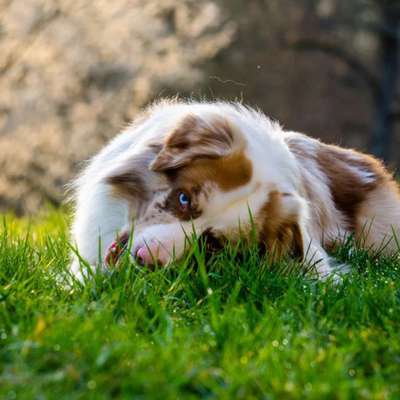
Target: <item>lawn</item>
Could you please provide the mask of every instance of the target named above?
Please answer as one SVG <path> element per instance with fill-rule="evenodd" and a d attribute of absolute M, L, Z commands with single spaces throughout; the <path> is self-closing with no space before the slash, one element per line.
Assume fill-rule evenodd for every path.
<path fill-rule="evenodd" d="M 151 271 L 126 262 L 108 275 L 97 275 L 84 286 L 76 282 L 68 286 L 61 284 L 68 266 L 67 218 L 64 213 L 54 211 L 30 220 L 1 216 L 0 239 L 0 399 L 101 399 L 114 398 L 189 399 L 193 398 L 222 399 L 339 399 L 358 398 L 373 399 L 400 398 L 400 260 L 393 257 L 373 259 L 361 250 L 353 250 L 350 241 L 337 250 L 336 257 L 352 266 L 353 270 L 340 285 L 317 282 L 293 273 L 290 265 L 271 268 L 266 260 L 250 248 L 238 255 L 232 246 L 206 260 L 202 251 L 195 247 L 190 257 L 168 268 Z"/>

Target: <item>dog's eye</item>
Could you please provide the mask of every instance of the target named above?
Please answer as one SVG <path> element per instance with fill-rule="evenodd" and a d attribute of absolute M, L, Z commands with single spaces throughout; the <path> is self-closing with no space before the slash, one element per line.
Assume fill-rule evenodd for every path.
<path fill-rule="evenodd" d="M 185 210 L 189 208 L 190 204 L 190 198 L 185 193 L 181 192 L 178 195 L 178 199 L 180 207 Z"/>

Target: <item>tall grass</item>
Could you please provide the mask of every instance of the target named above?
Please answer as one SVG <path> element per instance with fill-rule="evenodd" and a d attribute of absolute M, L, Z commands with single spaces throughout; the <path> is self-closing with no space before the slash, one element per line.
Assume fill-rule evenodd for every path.
<path fill-rule="evenodd" d="M 352 270 L 339 285 L 331 282 L 318 282 L 295 271 L 294 264 L 289 261 L 274 267 L 252 247 L 228 246 L 215 255 L 207 256 L 200 246 L 193 246 L 191 254 L 167 268 L 148 270 L 125 259 L 118 267 L 105 274 L 96 273 L 84 285 L 77 281 L 64 285 L 62 279 L 68 271 L 69 246 L 67 238 L 67 220 L 63 212 L 53 212 L 30 221 L 5 215 L 0 228 L 0 398 L 10 399 L 53 398 L 68 399 L 105 398 L 211 398 L 242 399 L 400 398 L 400 262 L 398 257 L 371 257 L 364 251 L 354 248 L 351 239 L 336 250 L 336 258 L 351 265 Z"/>

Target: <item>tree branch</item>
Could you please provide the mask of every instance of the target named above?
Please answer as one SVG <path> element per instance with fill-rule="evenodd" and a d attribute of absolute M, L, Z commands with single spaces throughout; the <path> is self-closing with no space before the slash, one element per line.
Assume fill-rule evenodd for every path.
<path fill-rule="evenodd" d="M 379 21 L 366 21 L 361 19 L 356 16 L 352 18 L 346 17 L 330 17 L 323 20 L 335 26 L 335 30 L 340 30 L 341 28 L 345 28 L 354 32 L 355 31 L 360 30 L 377 35 L 381 34 L 385 34 L 389 36 L 397 37 L 400 34 L 397 30 Z"/>

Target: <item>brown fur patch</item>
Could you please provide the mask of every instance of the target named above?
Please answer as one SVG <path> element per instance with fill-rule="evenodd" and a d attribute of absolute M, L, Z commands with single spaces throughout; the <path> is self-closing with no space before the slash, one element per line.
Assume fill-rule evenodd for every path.
<path fill-rule="evenodd" d="M 370 156 L 335 146 L 322 144 L 319 148 L 315 156 L 319 166 L 329 179 L 328 183 L 336 208 L 344 214 L 349 225 L 348 228 L 354 230 L 356 227 L 356 217 L 361 204 L 365 201 L 369 193 L 375 189 L 385 181 L 390 180 L 390 176 L 379 161 Z M 361 174 L 367 174 L 364 180 Z"/>
<path fill-rule="evenodd" d="M 168 172 L 167 174 L 170 179 L 173 189 L 167 199 L 165 204 L 159 206 L 163 209 L 167 209 L 172 212 L 175 216 L 181 220 L 188 220 L 198 218 L 202 212 L 199 202 L 199 196 L 203 196 L 204 199 L 208 198 L 208 193 L 209 183 L 215 183 L 221 190 L 226 191 L 232 190 L 248 183 L 252 176 L 252 165 L 242 152 L 215 159 L 200 158 L 195 160 L 187 166 L 174 170 Z M 180 192 L 184 192 L 191 200 L 190 209 L 182 211 L 178 200 Z"/>
<path fill-rule="evenodd" d="M 244 154 L 244 139 L 240 133 L 236 132 L 226 119 L 217 115 L 211 115 L 206 118 L 201 118 L 195 115 L 189 114 L 184 118 L 176 129 L 169 135 L 163 148 L 151 165 L 151 170 L 167 173 L 173 183 L 174 188 L 180 188 L 190 192 L 195 188 L 202 188 L 206 182 L 215 182 L 221 190 L 226 191 L 234 189 L 248 183 L 252 176 L 252 164 Z"/>
<path fill-rule="evenodd" d="M 180 125 L 167 139 L 166 146 L 170 148 L 182 149 L 186 149 L 190 146 L 201 145 L 199 146 L 217 145 L 226 146 L 232 144 L 234 139 L 232 131 L 228 121 L 220 116 L 212 116 L 210 122 L 202 119 L 194 115 L 190 114 L 184 118 Z"/>
<path fill-rule="evenodd" d="M 220 116 L 213 115 L 206 119 L 202 119 L 194 115 L 188 114 L 179 125 L 167 138 L 164 146 L 150 166 L 153 171 L 159 172 L 163 172 L 181 167 L 200 157 L 212 159 L 227 155 L 233 148 L 235 140 L 240 138 L 235 137 L 233 130 L 228 121 Z"/>
<path fill-rule="evenodd" d="M 246 184 L 251 180 L 252 174 L 252 163 L 248 159 L 243 152 L 236 152 L 228 156 L 215 159 L 200 158 L 195 160 L 191 163 L 183 168 L 178 170 L 174 177 L 175 185 L 179 187 L 184 187 L 193 186 L 202 187 L 205 182 L 215 182 L 221 190 L 226 191 L 232 190 Z"/>
<path fill-rule="evenodd" d="M 262 246 L 267 250 L 273 262 L 278 260 L 286 255 L 290 255 L 302 259 L 304 258 L 304 248 L 302 234 L 296 216 L 286 216 L 283 214 L 282 201 L 283 194 L 277 191 L 271 192 L 268 200 L 262 208 L 259 217 L 261 221 L 261 226 L 259 238 Z"/>

